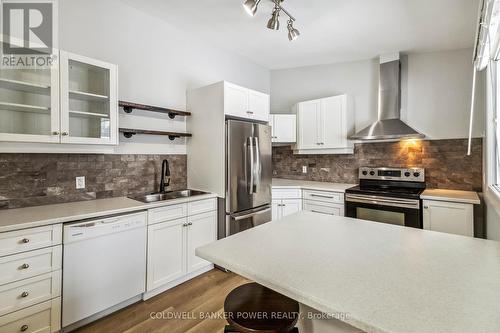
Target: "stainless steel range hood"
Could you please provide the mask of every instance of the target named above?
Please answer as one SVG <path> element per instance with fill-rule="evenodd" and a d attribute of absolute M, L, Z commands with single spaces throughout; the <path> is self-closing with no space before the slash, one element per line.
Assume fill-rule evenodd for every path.
<path fill-rule="evenodd" d="M 378 121 L 369 126 L 349 138 L 353 140 L 390 140 L 401 139 L 424 138 L 425 136 L 409 126 L 400 119 L 401 99 L 401 80 L 399 55 L 393 56 L 388 59 L 381 57 L 379 87 Z"/>

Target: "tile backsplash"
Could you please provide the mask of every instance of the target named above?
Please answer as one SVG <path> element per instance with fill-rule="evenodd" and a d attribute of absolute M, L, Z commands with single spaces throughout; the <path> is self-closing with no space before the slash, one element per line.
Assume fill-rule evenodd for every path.
<path fill-rule="evenodd" d="M 161 164 L 163 159 L 167 159 L 170 163 L 171 175 L 171 190 L 185 188 L 187 184 L 187 155 L 116 155 L 88 154 L 0 154 L 0 208 L 15 208 L 105 198 L 132 195 L 158 190 L 161 174 Z M 76 190 L 75 177 L 85 176 L 86 186 L 85 190 Z"/>
<path fill-rule="evenodd" d="M 471 156 L 467 156 L 467 139 L 452 139 L 448 140 L 433 140 L 429 141 L 409 140 L 398 142 L 363 143 L 355 145 L 354 155 L 294 155 L 290 147 L 273 147 L 273 173 L 274 177 L 304 180 L 331 182 L 358 183 L 358 170 L 360 166 L 368 166 L 379 167 L 383 166 L 398 167 L 422 167 L 426 169 L 426 180 L 428 188 L 434 188 L 481 191 L 482 187 L 482 139 L 474 139 L 472 152 Z M 302 166 L 308 166 L 308 174 L 302 173 Z"/>

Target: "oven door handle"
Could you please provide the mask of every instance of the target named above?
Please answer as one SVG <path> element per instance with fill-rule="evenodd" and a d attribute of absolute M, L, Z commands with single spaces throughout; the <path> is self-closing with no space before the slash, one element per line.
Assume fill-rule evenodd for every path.
<path fill-rule="evenodd" d="M 346 195 L 346 201 L 348 202 L 363 203 L 395 207 L 414 209 L 420 209 L 420 200 L 391 199 L 386 197 L 372 196 L 350 195 Z"/>

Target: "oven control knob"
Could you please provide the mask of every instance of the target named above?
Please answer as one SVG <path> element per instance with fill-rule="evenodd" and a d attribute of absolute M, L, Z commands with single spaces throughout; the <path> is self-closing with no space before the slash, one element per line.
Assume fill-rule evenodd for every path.
<path fill-rule="evenodd" d="M 406 172 L 404 173 L 405 177 L 410 177 L 411 175 L 411 173 L 410 172 Z"/>
<path fill-rule="evenodd" d="M 416 172 L 412 175 L 416 178 L 420 177 L 420 173 L 418 172 Z"/>
<path fill-rule="evenodd" d="M 375 172 L 374 171 L 370 171 L 370 175 L 373 176 L 375 175 Z"/>
<path fill-rule="evenodd" d="M 362 173 L 365 177 L 368 173 L 367 171 L 362 171 Z"/>

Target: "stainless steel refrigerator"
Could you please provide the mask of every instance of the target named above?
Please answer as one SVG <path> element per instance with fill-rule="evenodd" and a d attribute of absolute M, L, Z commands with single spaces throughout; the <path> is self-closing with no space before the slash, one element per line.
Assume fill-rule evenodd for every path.
<path fill-rule="evenodd" d="M 272 158 L 271 127 L 263 124 L 237 120 L 226 120 L 226 182 L 225 221 L 219 220 L 219 239 L 259 225 L 271 221 L 272 217 L 271 208 Z"/>

